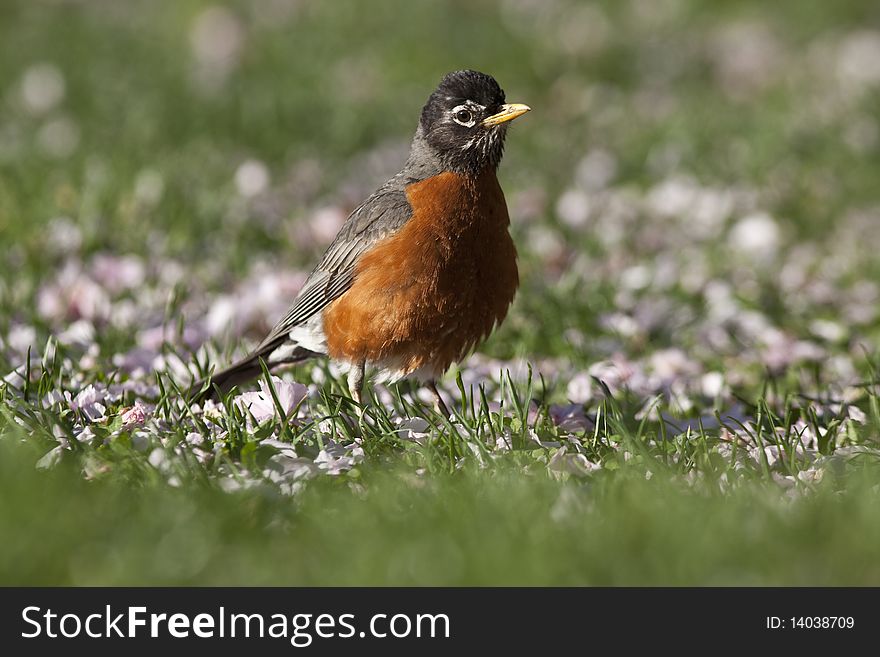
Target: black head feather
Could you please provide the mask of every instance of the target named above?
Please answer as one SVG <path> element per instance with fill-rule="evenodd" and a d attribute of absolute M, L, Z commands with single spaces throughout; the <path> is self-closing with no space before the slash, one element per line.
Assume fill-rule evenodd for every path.
<path fill-rule="evenodd" d="M 429 98 L 422 111 L 418 130 L 413 147 L 413 156 L 438 158 L 441 169 L 464 174 L 474 175 L 489 167 L 496 168 L 501 160 L 507 128 L 507 123 L 489 127 L 481 125 L 482 120 L 500 111 L 505 102 L 505 94 L 495 79 L 486 74 L 470 70 L 462 70 L 447 74 Z"/>

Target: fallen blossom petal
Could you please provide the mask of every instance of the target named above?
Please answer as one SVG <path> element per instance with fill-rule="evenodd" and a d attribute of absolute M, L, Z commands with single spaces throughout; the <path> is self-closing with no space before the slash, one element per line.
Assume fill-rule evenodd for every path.
<path fill-rule="evenodd" d="M 584 454 L 571 454 L 567 453 L 567 448 L 564 446 L 558 449 L 551 458 L 548 464 L 548 468 L 552 471 L 577 475 L 585 475 L 601 469 L 602 465 L 590 461 Z"/>
<path fill-rule="evenodd" d="M 144 425 L 152 412 L 142 401 L 136 399 L 135 405 L 123 412 L 121 418 L 123 425 L 123 429 L 128 430 L 132 428 Z"/>
<path fill-rule="evenodd" d="M 551 405 L 549 409 L 549 415 L 554 424 L 563 431 L 574 432 L 587 430 L 593 428 L 594 424 L 585 414 L 583 406 L 579 404 L 571 404 L 569 405 Z"/>

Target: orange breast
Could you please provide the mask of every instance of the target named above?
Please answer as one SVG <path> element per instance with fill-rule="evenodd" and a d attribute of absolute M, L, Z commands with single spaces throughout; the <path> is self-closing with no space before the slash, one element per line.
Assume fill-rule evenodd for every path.
<path fill-rule="evenodd" d="M 332 358 L 357 362 L 362 360 L 409 373 L 424 367 L 439 375 L 489 334 L 505 316 L 518 286 L 516 250 L 508 232 L 509 218 L 504 197 L 494 172 L 485 172 L 475 179 L 447 172 L 407 187 L 407 194 L 414 216 L 396 233 L 378 243 L 359 259 L 352 288 L 325 309 L 323 316 L 328 352 Z"/>

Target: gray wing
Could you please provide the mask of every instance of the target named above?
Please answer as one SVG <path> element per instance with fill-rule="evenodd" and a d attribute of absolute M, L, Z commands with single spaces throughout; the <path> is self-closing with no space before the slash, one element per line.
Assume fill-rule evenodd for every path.
<path fill-rule="evenodd" d="M 347 291 L 352 285 L 357 260 L 371 245 L 399 230 L 412 216 L 412 209 L 406 197 L 405 186 L 409 181 L 399 174 L 381 187 L 352 213 L 315 268 L 311 273 L 287 313 L 283 316 L 255 351 L 262 351 L 271 345 L 279 343 L 295 327 L 303 323 L 321 311 L 331 302 Z"/>

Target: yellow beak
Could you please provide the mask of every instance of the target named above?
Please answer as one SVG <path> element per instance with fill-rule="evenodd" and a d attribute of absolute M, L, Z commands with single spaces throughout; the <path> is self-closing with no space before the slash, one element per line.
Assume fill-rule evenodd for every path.
<path fill-rule="evenodd" d="M 501 106 L 501 111 L 484 119 L 480 124 L 485 127 L 492 127 L 512 120 L 528 112 L 531 108 L 528 105 L 512 103 L 514 104 L 506 104 Z"/>

